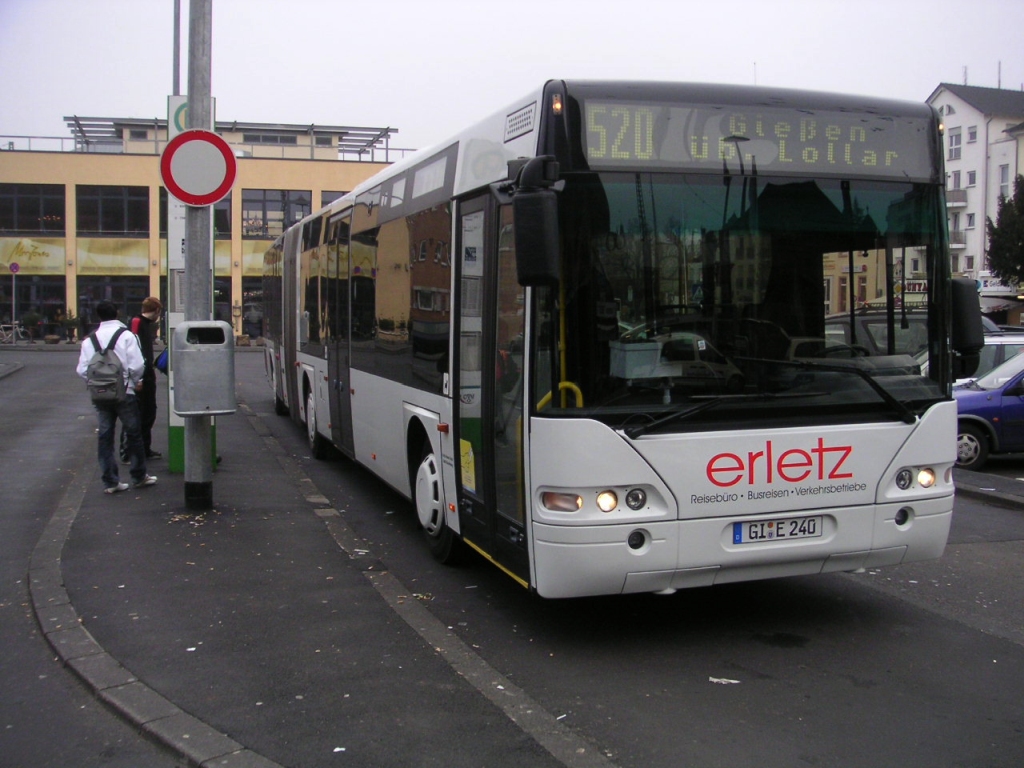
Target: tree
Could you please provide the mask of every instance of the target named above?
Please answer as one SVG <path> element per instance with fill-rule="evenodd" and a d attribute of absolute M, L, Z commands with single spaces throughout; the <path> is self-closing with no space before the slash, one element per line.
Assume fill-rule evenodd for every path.
<path fill-rule="evenodd" d="M 998 204 L 996 222 L 987 217 L 987 229 L 989 241 L 988 263 L 991 270 L 1005 284 L 1017 285 L 1024 284 L 1024 176 L 1018 174 L 1014 181 L 1014 195 L 1010 198 L 1000 197 Z"/>

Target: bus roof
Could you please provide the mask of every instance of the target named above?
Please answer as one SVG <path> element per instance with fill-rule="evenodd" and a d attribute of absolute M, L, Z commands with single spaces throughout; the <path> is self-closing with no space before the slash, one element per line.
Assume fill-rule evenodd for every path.
<path fill-rule="evenodd" d="M 411 195 L 414 176 L 442 155 L 458 153 L 458 176 L 446 179 L 448 193 L 455 196 L 507 178 L 507 163 L 518 158 L 533 157 L 546 151 L 541 145 L 542 108 L 556 92 L 572 102 L 598 101 L 631 102 L 717 108 L 742 107 L 775 115 L 788 110 L 798 114 L 817 112 L 843 115 L 852 121 L 864 116 L 888 123 L 899 119 L 938 125 L 938 114 L 926 103 L 855 95 L 772 87 L 726 84 L 655 81 L 579 80 L 552 80 L 446 140 L 408 156 L 358 185 L 350 192 L 314 215 L 322 215 L 325 210 L 337 211 L 352 207 L 358 199 L 380 191 L 388 182 L 404 175 L 408 178 L 405 194 Z M 922 176 L 924 168 L 935 168 L 929 157 L 915 157 L 916 178 L 931 178 L 935 172 Z M 765 162 L 761 170 L 770 170 Z"/>

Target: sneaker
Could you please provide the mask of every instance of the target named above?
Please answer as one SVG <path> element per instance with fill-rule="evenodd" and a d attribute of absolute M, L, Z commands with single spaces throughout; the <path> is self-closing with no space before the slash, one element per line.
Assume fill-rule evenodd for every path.
<path fill-rule="evenodd" d="M 134 481 L 133 488 L 140 488 L 154 485 L 157 481 L 157 476 L 147 475 L 143 479 L 135 482 Z"/>
<path fill-rule="evenodd" d="M 151 450 L 146 452 L 146 459 L 159 459 L 163 457 L 163 454 L 160 452 Z"/>
<path fill-rule="evenodd" d="M 118 483 L 117 485 L 106 487 L 104 490 L 105 493 L 110 494 L 126 491 L 129 487 L 128 483 Z M 153 478 L 153 479 L 155 483 L 155 478 Z"/>

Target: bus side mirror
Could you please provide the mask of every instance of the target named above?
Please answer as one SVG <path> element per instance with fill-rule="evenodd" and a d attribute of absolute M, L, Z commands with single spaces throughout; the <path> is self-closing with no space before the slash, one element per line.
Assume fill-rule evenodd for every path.
<path fill-rule="evenodd" d="M 970 377 L 976 371 L 980 360 L 980 351 L 985 346 L 984 330 L 982 325 L 979 299 L 974 281 L 966 278 L 952 278 L 951 285 L 952 313 L 951 318 L 951 346 L 954 353 L 952 363 L 954 379 Z"/>
<path fill-rule="evenodd" d="M 554 191 L 547 189 L 517 193 L 513 200 L 515 249 L 518 281 L 523 286 L 553 285 L 558 282 L 560 274 L 558 233 L 557 224 L 557 197 Z"/>
<path fill-rule="evenodd" d="M 551 157 L 541 156 L 529 160 L 519 172 L 518 187 L 513 197 L 513 223 L 518 282 L 524 286 L 555 285 L 560 277 L 557 195 L 553 188 L 557 182 L 558 164 Z"/>

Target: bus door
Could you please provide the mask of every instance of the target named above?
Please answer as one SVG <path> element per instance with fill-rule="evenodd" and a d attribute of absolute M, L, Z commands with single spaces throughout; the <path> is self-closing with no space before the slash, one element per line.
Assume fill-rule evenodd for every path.
<path fill-rule="evenodd" d="M 523 372 L 524 289 L 518 284 L 513 246 L 511 206 L 499 206 L 491 196 L 484 196 L 460 204 L 458 221 L 459 331 L 455 371 L 458 409 L 455 435 L 458 447 L 460 529 L 464 539 L 485 553 L 513 575 L 526 582 L 529 574 L 522 484 Z"/>
<path fill-rule="evenodd" d="M 298 297 L 299 285 L 298 274 L 301 245 L 301 227 L 294 227 L 286 231 L 282 255 L 284 288 L 282 298 L 284 321 L 279 366 L 279 374 L 283 378 L 287 404 L 292 413 L 297 413 L 294 409 L 299 407 L 298 385 L 295 373 L 299 340 L 299 322 L 289 322 L 288 318 L 297 318 L 300 305 Z"/>
<path fill-rule="evenodd" d="M 351 219 L 350 211 L 329 220 L 325 241 L 328 249 L 327 281 L 330 310 L 329 320 L 331 345 L 328 351 L 328 366 L 330 414 L 332 442 L 350 458 L 354 457 L 350 388 L 349 309 L 349 239 Z"/>

